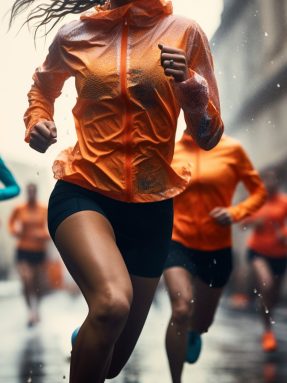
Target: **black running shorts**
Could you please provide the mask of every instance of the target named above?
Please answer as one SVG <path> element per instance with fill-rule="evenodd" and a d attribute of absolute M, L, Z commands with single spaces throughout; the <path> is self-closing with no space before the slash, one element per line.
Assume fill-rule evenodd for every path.
<path fill-rule="evenodd" d="M 185 269 L 208 285 L 213 288 L 223 288 L 227 283 L 231 274 L 233 266 L 232 256 L 232 252 L 231 248 L 227 248 L 211 251 L 205 251 L 189 248 L 176 241 L 171 241 L 169 253 L 165 266 L 165 269 L 176 267 L 181 267 Z"/>
<path fill-rule="evenodd" d="M 34 251 L 19 249 L 17 249 L 16 254 L 16 262 L 24 262 L 28 263 L 31 266 L 35 266 L 43 263 L 46 259 L 46 253 L 43 251 Z"/>
<path fill-rule="evenodd" d="M 252 249 L 249 248 L 247 253 L 248 259 L 251 262 L 257 258 L 263 259 L 267 264 L 272 273 L 275 277 L 283 277 L 286 271 L 287 267 L 287 257 L 270 257 L 263 254 L 257 252 Z"/>
<path fill-rule="evenodd" d="M 117 245 L 123 257 L 130 274 L 149 278 L 158 277 L 162 274 L 163 269 L 168 253 L 172 231 L 173 219 L 173 201 L 170 199 L 158 202 L 146 203 L 129 203 L 116 200 L 65 181 L 58 181 L 55 186 L 49 200 L 48 217 L 48 225 L 50 234 L 53 240 L 55 240 L 55 233 L 60 223 L 73 214 L 81 211 L 90 210 L 98 212 L 107 218 L 112 225 L 116 238 Z"/>

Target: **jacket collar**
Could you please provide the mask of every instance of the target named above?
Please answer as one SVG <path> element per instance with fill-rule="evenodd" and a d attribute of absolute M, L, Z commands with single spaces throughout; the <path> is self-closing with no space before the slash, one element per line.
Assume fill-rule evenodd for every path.
<path fill-rule="evenodd" d="M 88 11 L 82 14 L 81 19 L 84 20 L 100 20 L 111 23 L 116 23 L 123 19 L 127 19 L 130 25 L 133 25 L 141 27 L 148 27 L 152 25 L 157 22 L 158 18 L 172 14 L 173 9 L 171 0 L 134 0 L 127 4 L 117 8 L 111 9 L 105 9 L 105 7 L 95 7 Z"/>

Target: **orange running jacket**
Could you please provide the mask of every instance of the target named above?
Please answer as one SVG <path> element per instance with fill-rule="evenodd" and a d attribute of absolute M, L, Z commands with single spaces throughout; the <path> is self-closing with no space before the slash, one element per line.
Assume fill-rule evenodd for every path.
<path fill-rule="evenodd" d="M 9 230 L 11 234 L 18 238 L 17 249 L 28 251 L 40 252 L 46 250 L 46 244 L 50 237 L 49 236 L 47 226 L 47 208 L 39 204 L 32 207 L 27 204 L 25 204 L 15 208 L 11 215 L 9 222 Z"/>
<path fill-rule="evenodd" d="M 224 135 L 218 145 L 209 152 L 203 151 L 195 144 L 190 136 L 184 134 L 182 139 L 176 145 L 174 160 L 178 165 L 188 158 L 193 163 L 193 176 L 191 184 L 183 193 L 175 198 L 174 209 L 174 226 L 172 238 L 187 247 L 200 250 L 209 251 L 232 247 L 231 225 L 225 226 L 219 225 L 209 214 L 216 207 L 225 207 L 229 209 L 234 222 L 240 221 L 261 207 L 265 200 L 266 194 L 263 184 L 257 172 L 253 167 L 247 155 L 238 141 L 230 137 Z M 250 194 L 248 198 L 236 205 L 231 206 L 234 193 L 237 185 L 242 181 Z"/>
<path fill-rule="evenodd" d="M 79 20 L 69 23 L 60 29 L 49 49 L 49 53 L 43 65 L 37 69 L 33 77 L 34 83 L 28 95 L 29 106 L 24 118 L 26 126 L 26 141 L 29 142 L 31 128 L 41 120 L 53 120 L 55 98 L 59 96 L 65 80 L 74 75 L 78 97 L 73 113 L 78 140 L 74 148 L 62 151 L 54 163 L 53 168 L 55 179 L 62 179 L 99 192 L 115 199 L 133 202 L 146 202 L 157 201 L 173 197 L 185 189 L 190 179 L 190 169 L 186 164 L 177 169 L 171 167 L 174 149 L 175 135 L 178 117 L 181 107 L 184 112 L 189 132 L 193 135 L 198 144 L 208 150 L 217 144 L 223 132 L 223 124 L 221 120 L 217 86 L 214 75 L 212 58 L 206 36 L 195 22 L 183 17 L 172 15 L 172 2 L 163 0 L 135 0 L 131 3 L 113 10 L 93 9 L 83 14 Z M 186 52 L 190 78 L 182 83 L 177 83 L 165 75 L 160 63 L 159 43 L 168 46 L 182 49 Z M 203 122 L 200 126 L 192 126 L 191 121 L 194 100 L 190 98 L 191 82 L 200 75 L 208 83 L 209 101 Z"/>
<path fill-rule="evenodd" d="M 279 193 L 271 199 L 268 199 L 264 206 L 255 214 L 248 219 L 247 223 L 251 223 L 255 220 L 262 220 L 262 226 L 255 229 L 249 239 L 248 246 L 255 251 L 265 256 L 277 258 L 287 257 L 287 250 L 286 241 L 280 240 L 277 235 L 286 236 L 287 232 L 286 230 L 287 210 L 287 195 Z"/>

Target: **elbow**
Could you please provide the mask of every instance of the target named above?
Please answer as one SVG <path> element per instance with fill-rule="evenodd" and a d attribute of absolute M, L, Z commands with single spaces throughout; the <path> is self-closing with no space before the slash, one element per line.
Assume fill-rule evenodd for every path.
<path fill-rule="evenodd" d="M 219 142 L 223 134 L 224 130 L 223 124 L 221 123 L 222 124 L 218 126 L 212 134 L 207 137 L 199 137 L 197 141 L 197 143 L 202 150 L 208 151 L 214 148 Z"/>
<path fill-rule="evenodd" d="M 21 189 L 18 184 L 14 186 L 16 187 L 15 188 L 14 195 L 15 197 L 19 195 L 20 195 L 21 191 Z"/>

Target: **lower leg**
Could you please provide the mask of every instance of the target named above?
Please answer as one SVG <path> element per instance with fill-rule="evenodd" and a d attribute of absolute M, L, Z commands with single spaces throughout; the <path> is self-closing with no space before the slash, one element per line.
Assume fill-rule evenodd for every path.
<path fill-rule="evenodd" d="M 119 374 L 124 366 L 127 362 L 137 342 L 147 317 L 154 295 L 156 288 L 158 284 L 159 278 L 151 278 L 131 276 L 131 280 L 133 289 L 133 300 L 127 322 L 120 336 L 115 345 L 113 355 L 107 377 L 109 379 L 113 378 Z"/>
<path fill-rule="evenodd" d="M 187 270 L 177 267 L 166 269 L 164 274 L 166 285 L 168 289 L 172 307 L 172 315 L 167 328 L 165 345 L 172 379 L 172 383 L 180 383 L 184 363 L 186 355 L 187 343 L 187 338 L 191 314 L 192 296 L 192 290 L 190 274 Z"/>

